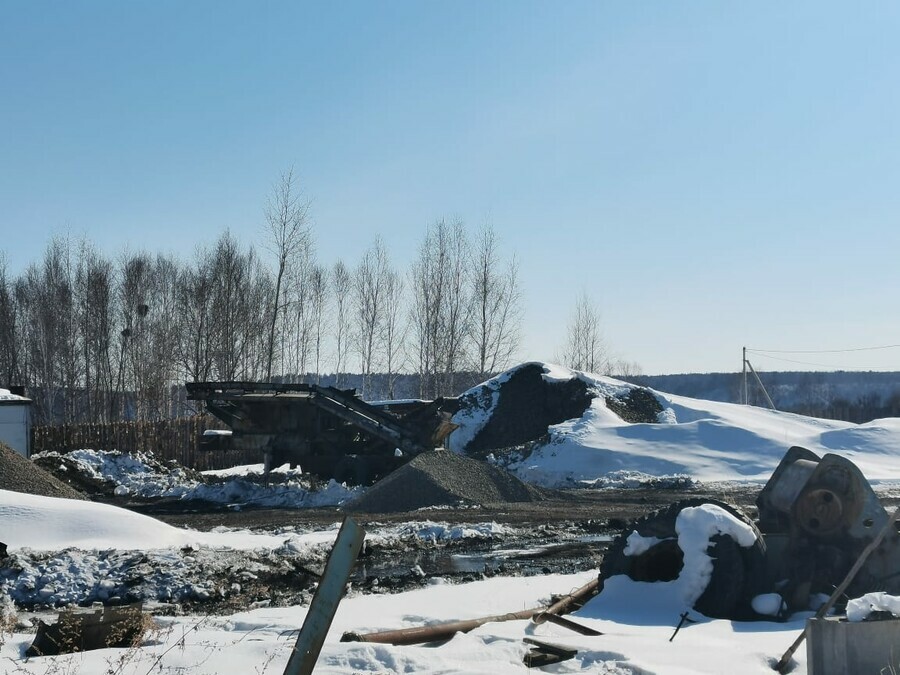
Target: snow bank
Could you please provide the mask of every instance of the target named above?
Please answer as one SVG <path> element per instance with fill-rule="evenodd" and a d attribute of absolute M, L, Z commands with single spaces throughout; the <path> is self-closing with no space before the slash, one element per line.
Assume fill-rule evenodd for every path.
<path fill-rule="evenodd" d="M 636 386 L 606 377 L 584 374 L 543 363 L 547 382 L 563 382 L 577 378 L 585 382 L 594 397 L 584 415 L 550 426 L 547 438 L 516 454 L 496 454 L 497 460 L 525 481 L 548 487 L 622 487 L 620 477 L 646 475 L 670 480 L 731 481 L 766 481 L 790 446 L 799 445 L 819 454 L 836 453 L 856 463 L 869 480 L 900 480 L 900 419 L 892 418 L 860 424 L 812 418 L 749 406 L 700 400 L 652 391 L 663 410 L 654 423 L 630 423 L 624 421 L 607 406 L 607 397 L 620 399 Z M 453 449 L 460 450 L 488 423 L 513 369 L 468 392 L 479 393 L 483 405 L 465 408 L 453 418 L 460 427 L 451 436 Z"/>
<path fill-rule="evenodd" d="M 872 592 L 858 598 L 852 599 L 847 603 L 846 612 L 848 621 L 857 622 L 867 619 L 871 613 L 878 611 L 887 612 L 896 617 L 900 616 L 900 597 L 889 595 L 883 592 Z"/>
<path fill-rule="evenodd" d="M 52 551 L 73 547 L 87 550 L 98 549 L 142 550 L 204 545 L 237 548 L 250 548 L 280 545 L 284 538 L 271 535 L 259 535 L 246 532 L 199 532 L 179 529 L 152 518 L 110 505 L 40 496 L 0 490 L 0 535 L 11 551 L 24 548 Z"/>
<path fill-rule="evenodd" d="M 224 479 L 213 482 L 198 480 L 195 473 L 179 468 L 172 469 L 141 453 L 132 454 L 110 451 L 80 449 L 66 453 L 65 459 L 75 464 L 78 470 L 94 480 L 113 484 L 116 496 L 133 496 L 145 499 L 161 498 L 187 500 L 201 500 L 214 503 L 241 504 L 278 508 L 322 507 L 339 505 L 362 493 L 364 488 L 347 486 L 332 480 L 317 489 L 312 489 L 308 477 L 301 476 L 300 471 L 285 465 L 273 471 L 280 481 L 267 486 L 247 478 L 263 474 L 263 465 L 253 465 L 206 473 L 210 477 Z M 54 459 L 62 460 L 63 456 L 53 452 L 39 454 L 34 457 L 43 461 Z"/>

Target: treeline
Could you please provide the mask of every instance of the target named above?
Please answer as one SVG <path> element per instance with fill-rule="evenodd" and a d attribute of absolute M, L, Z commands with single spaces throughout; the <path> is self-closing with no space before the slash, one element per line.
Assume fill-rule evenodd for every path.
<path fill-rule="evenodd" d="M 24 385 L 32 400 L 36 424 L 168 419 L 185 412 L 182 382 L 223 380 L 320 382 L 327 373 L 330 384 L 349 386 L 340 373 L 359 371 L 358 390 L 366 398 L 396 398 L 403 376 L 415 375 L 416 395 L 425 398 L 448 395 L 510 365 L 521 336 L 521 302 L 515 257 L 505 254 L 490 226 L 473 233 L 462 222 L 441 220 L 427 227 L 413 260 L 398 266 L 378 237 L 355 263 L 318 261 L 307 207 L 290 172 L 276 185 L 265 209 L 266 230 L 260 239 L 263 253 L 253 246 L 243 247 L 227 232 L 188 259 L 158 253 L 125 251 L 110 259 L 89 242 L 57 237 L 49 243 L 42 258 L 15 277 L 0 263 L 0 386 Z"/>

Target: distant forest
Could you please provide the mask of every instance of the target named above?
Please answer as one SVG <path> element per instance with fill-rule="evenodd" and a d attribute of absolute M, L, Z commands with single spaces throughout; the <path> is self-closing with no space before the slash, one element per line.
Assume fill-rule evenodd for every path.
<path fill-rule="evenodd" d="M 875 419 L 900 416 L 900 372 L 760 372 L 760 378 L 777 409 L 809 416 L 863 423 Z M 737 403 L 741 400 L 742 377 L 740 373 L 709 373 L 705 374 L 685 374 L 629 377 L 629 381 L 667 393 L 708 400 Z M 755 381 L 748 383 L 750 404 L 763 407 L 769 405 Z"/>

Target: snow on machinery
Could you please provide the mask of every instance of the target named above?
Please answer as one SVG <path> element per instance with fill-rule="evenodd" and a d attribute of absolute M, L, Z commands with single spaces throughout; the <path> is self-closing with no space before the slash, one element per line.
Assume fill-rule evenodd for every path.
<path fill-rule="evenodd" d="M 230 427 L 232 434 L 204 436 L 200 446 L 209 449 L 237 449 L 258 451 L 264 460 L 266 472 L 285 463 L 300 466 L 303 471 L 323 478 L 360 484 L 372 483 L 422 452 L 442 446 L 447 436 L 455 427 L 449 419 L 458 407 L 457 399 L 445 398 L 428 401 L 411 400 L 368 403 L 360 399 L 354 391 L 310 384 L 227 382 L 187 382 L 188 399 L 205 402 L 208 411 Z"/>
<path fill-rule="evenodd" d="M 832 453 L 821 457 L 802 447 L 791 447 L 757 497 L 758 518 L 755 523 L 733 506 L 714 500 L 700 498 L 681 501 L 636 521 L 612 543 L 601 564 L 600 587 L 611 577 L 622 573 L 637 581 L 672 581 L 681 575 L 685 554 L 680 548 L 677 527 L 678 515 L 686 509 L 707 504 L 715 505 L 753 529 L 757 536 L 753 546 L 742 546 L 732 537 L 721 533 L 710 538 L 708 552 L 714 566 L 708 584 L 693 606 L 698 611 L 713 618 L 752 619 L 768 613 L 753 604 L 754 597 L 775 592 L 784 600 L 774 613 L 780 616 L 808 608 L 818 594 L 830 595 L 891 518 L 860 471 L 851 461 Z M 854 576 L 847 590 L 849 598 L 878 590 L 900 595 L 900 534 L 892 527 Z M 634 532 L 646 545 L 634 547 Z"/>

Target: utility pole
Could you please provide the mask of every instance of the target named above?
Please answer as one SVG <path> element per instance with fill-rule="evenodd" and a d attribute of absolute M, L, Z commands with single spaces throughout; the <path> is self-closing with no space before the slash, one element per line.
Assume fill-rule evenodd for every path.
<path fill-rule="evenodd" d="M 742 374 L 741 403 L 748 406 L 749 400 L 748 392 L 747 369 L 747 355 L 746 357 L 747 348 L 743 346 L 742 365 Z"/>
<path fill-rule="evenodd" d="M 769 406 L 772 410 L 776 410 L 776 407 L 758 374 L 749 361 L 746 356 L 747 348 L 743 346 L 742 373 L 741 396 L 743 405 L 749 405 L 748 370 L 753 376 L 756 382 L 763 394 Z"/>

